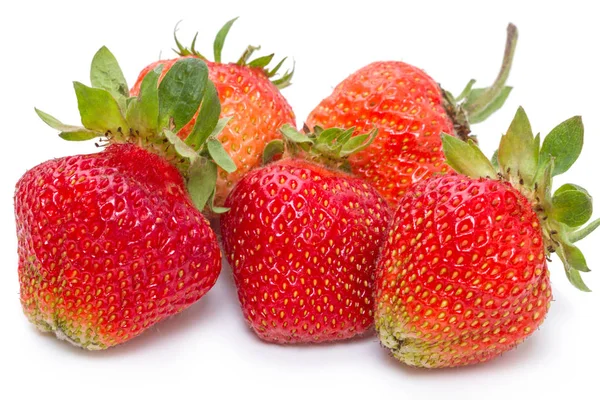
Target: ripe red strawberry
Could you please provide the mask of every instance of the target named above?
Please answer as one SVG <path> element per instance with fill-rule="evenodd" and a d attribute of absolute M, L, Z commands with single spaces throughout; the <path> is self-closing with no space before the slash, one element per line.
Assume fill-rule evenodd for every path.
<path fill-rule="evenodd" d="M 255 332 L 263 340 L 281 343 L 320 342 L 345 339 L 365 332 L 373 323 L 373 282 L 376 259 L 383 241 L 390 213 L 386 203 L 371 186 L 338 170 L 326 168 L 311 161 L 288 157 L 250 172 L 240 180 L 225 203 L 231 210 L 220 218 L 224 249 L 232 268 L 244 317 Z M 297 133 L 305 146 L 309 139 Z M 321 136 L 326 137 L 332 131 L 324 131 Z"/>
<path fill-rule="evenodd" d="M 471 89 L 475 81 L 471 81 L 460 96 L 456 99 L 448 92 L 442 90 L 436 82 L 422 70 L 407 63 L 396 61 L 385 61 L 375 62 L 360 69 L 341 82 L 310 114 L 306 124 L 309 129 L 318 126 L 325 128 L 334 127 L 356 127 L 358 134 L 378 127 L 380 133 L 372 145 L 350 157 L 349 162 L 353 173 L 374 185 L 393 207 L 412 184 L 438 173 L 448 172 L 448 166 L 444 161 L 440 137 L 443 132 L 454 135 L 466 140 L 470 132 L 469 124 L 481 122 L 503 105 L 512 88 L 505 86 L 515 48 L 517 32 L 513 25 L 509 25 L 506 51 L 502 69 L 494 85 L 487 89 Z"/>
<path fill-rule="evenodd" d="M 214 154 L 215 162 L 230 163 L 211 137 L 205 142 L 195 140 L 188 146 L 176 137 L 176 127 L 184 126 L 196 111 L 202 98 L 202 83 L 207 81 L 206 67 L 201 60 L 186 60 L 176 64 L 157 88 L 158 72 L 153 70 L 145 82 L 139 99 L 126 99 L 127 87 L 116 60 L 105 47 L 96 54 L 92 67 L 92 87 L 74 83 L 84 128 L 69 126 L 38 110 L 40 117 L 68 140 L 83 140 L 105 135 L 109 147 L 97 154 L 72 156 L 45 162 L 27 172 L 16 185 L 15 210 L 18 241 L 20 291 L 23 310 L 30 321 L 43 331 L 52 331 L 58 337 L 89 350 L 102 349 L 128 341 L 159 321 L 184 309 L 199 299 L 214 285 L 221 269 L 221 255 L 216 237 L 200 211 L 214 192 L 216 167 L 209 154 Z M 213 99 L 205 95 L 203 108 L 214 107 Z"/>
<path fill-rule="evenodd" d="M 566 121 L 549 133 L 540 150 L 539 134 L 535 139 L 525 113 L 520 109 L 507 133 L 502 139 L 497 159 L 499 166 L 498 173 L 476 146 L 446 135 L 442 138 L 448 164 L 462 175 L 432 177 L 411 187 L 399 203 L 378 266 L 375 322 L 381 342 L 399 360 L 410 365 L 432 368 L 461 366 L 486 361 L 514 347 L 535 331 L 544 320 L 552 297 L 546 258 L 555 250 L 563 262 L 569 279 L 578 289 L 587 290 L 578 271 L 589 271 L 582 253 L 572 244 L 584 237 L 600 224 L 600 219 L 576 232 L 591 217 L 591 198 L 586 191 L 575 185 L 564 185 L 550 197 L 552 176 L 566 171 L 580 154 L 583 137 L 583 127 L 579 116 Z"/>
<path fill-rule="evenodd" d="M 231 156 L 237 167 L 237 171 L 229 173 L 219 169 L 215 202 L 221 206 L 233 186 L 246 172 L 260 164 L 262 152 L 266 144 L 279 136 L 278 129 L 285 124 L 295 124 L 295 116 L 290 105 L 279 90 L 290 85 L 293 71 L 287 72 L 280 78 L 275 77 L 285 58 L 271 70 L 266 68 L 273 58 L 273 54 L 249 61 L 251 55 L 257 48 L 250 46 L 237 63 L 221 63 L 221 48 L 234 19 L 225 24 L 215 40 L 215 61 L 212 62 L 194 49 L 195 38 L 190 50 L 185 48 L 176 39 L 179 57 L 171 60 L 160 60 L 149 65 L 141 71 L 137 81 L 131 89 L 131 96 L 137 96 L 142 81 L 148 72 L 153 70 L 158 66 L 163 65 L 161 78 L 177 60 L 187 57 L 197 57 L 205 61 L 209 69 L 209 78 L 215 85 L 221 104 L 221 118 L 231 118 L 228 124 L 217 137 Z M 195 122 L 195 117 L 179 131 L 179 135 L 183 140 L 190 134 Z"/>
<path fill-rule="evenodd" d="M 100 349 L 118 344 L 136 336 L 155 323 L 186 308 L 205 294 L 215 283 L 221 268 L 221 255 L 215 236 L 206 220 L 190 201 L 181 176 L 177 169 L 160 157 L 133 145 L 110 145 L 106 150 L 98 154 L 75 156 L 48 161 L 28 171 L 16 185 L 15 208 L 19 249 L 19 269 L 21 300 L 26 316 L 41 330 L 55 332 L 58 337 L 87 349 Z"/>

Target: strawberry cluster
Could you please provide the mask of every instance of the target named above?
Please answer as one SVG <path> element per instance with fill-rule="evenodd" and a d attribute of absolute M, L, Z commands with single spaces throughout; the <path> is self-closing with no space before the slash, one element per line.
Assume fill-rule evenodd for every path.
<path fill-rule="evenodd" d="M 421 70 L 403 62 L 374 62 L 351 75 L 312 111 L 302 131 L 296 131 L 294 112 L 279 90 L 289 84 L 294 70 L 278 75 L 285 59 L 268 69 L 274 55 L 250 59 L 256 47 L 249 46 L 237 63 L 222 63 L 221 50 L 234 19 L 217 32 L 213 62 L 195 50 L 195 37 L 189 49 L 176 40 L 178 57 L 148 64 L 130 90 L 115 57 L 104 46 L 96 53 L 91 66 L 91 86 L 74 82 L 82 126 L 67 125 L 39 109 L 36 113 L 65 140 L 99 140 L 103 151 L 47 161 L 26 172 L 16 185 L 15 208 L 18 241 L 20 296 L 25 315 L 38 328 L 88 350 L 104 349 L 128 341 L 168 316 L 174 315 L 200 299 L 214 285 L 220 273 L 222 257 L 218 237 L 233 274 L 243 315 L 251 329 L 264 341 L 287 344 L 341 340 L 368 333 L 374 326 L 382 345 L 402 363 L 426 368 L 455 367 L 486 361 L 520 344 L 542 324 L 553 298 L 547 262 L 555 252 L 562 261 L 568 278 L 575 287 L 589 292 L 579 273 L 589 271 L 584 255 L 574 244 L 592 232 L 600 223 L 592 221 L 592 197 L 581 186 L 566 184 L 552 192 L 552 178 L 567 171 L 579 156 L 584 141 L 581 117 L 567 119 L 542 139 L 534 134 L 525 112 L 520 107 L 491 161 L 480 151 L 469 126 L 482 121 L 503 105 L 512 88 L 506 85 L 517 39 L 516 27 L 509 25 L 504 60 L 494 85 L 476 90 L 472 80 L 456 98 Z M 220 237 L 210 226 L 220 218 Z"/>

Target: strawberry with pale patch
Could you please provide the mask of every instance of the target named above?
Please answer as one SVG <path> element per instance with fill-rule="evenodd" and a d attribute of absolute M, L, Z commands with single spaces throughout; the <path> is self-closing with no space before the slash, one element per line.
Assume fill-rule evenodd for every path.
<path fill-rule="evenodd" d="M 448 133 L 465 140 L 469 139 L 470 125 L 481 122 L 502 106 L 512 89 L 505 85 L 508 76 L 516 44 L 517 32 L 513 25 L 509 25 L 505 54 L 501 71 L 493 85 L 485 89 L 472 89 L 475 81 L 471 80 L 461 95 L 456 98 L 439 86 L 434 79 L 415 66 L 400 61 L 381 61 L 372 63 L 356 71 L 336 86 L 332 94 L 323 100 L 310 114 L 306 123 L 309 130 L 317 126 L 325 128 L 334 127 L 357 127 L 356 133 L 363 133 L 377 127 L 380 133 L 373 144 L 349 158 L 352 173 L 370 182 L 386 199 L 393 208 L 412 185 L 437 173 L 444 173 L 450 171 L 442 150 L 441 133 Z"/>
<path fill-rule="evenodd" d="M 249 325 L 262 340 L 280 343 L 320 342 L 346 339 L 365 332 L 373 325 L 373 284 L 375 263 L 384 239 L 390 213 L 385 201 L 371 185 L 342 171 L 346 156 L 364 147 L 374 135 L 361 135 L 351 139 L 352 131 L 333 129 L 306 136 L 287 126 L 282 129 L 286 137 L 289 153 L 281 160 L 251 171 L 235 187 L 226 201 L 230 211 L 221 217 L 224 250 L 232 268 L 243 313 Z M 266 158 L 270 159 L 282 149 L 284 143 L 274 142 L 267 147 Z M 318 164 L 317 160 L 327 163 L 328 167 Z"/>
<path fill-rule="evenodd" d="M 446 158 L 451 167 L 462 175 L 436 176 L 412 186 L 399 203 L 378 266 L 375 321 L 380 341 L 399 360 L 409 365 L 431 368 L 462 366 L 487 361 L 516 346 L 528 337 L 543 323 L 552 299 L 547 259 L 553 251 L 561 258 L 570 281 L 581 290 L 588 290 L 579 273 L 589 271 L 582 253 L 574 244 L 600 225 L 600 219 L 582 228 L 592 215 L 592 201 L 586 190 L 568 183 L 551 194 L 552 177 L 566 171 L 578 157 L 583 143 L 583 125 L 577 116 L 558 125 L 545 139 L 540 150 L 540 135 L 534 136 L 524 110 L 520 109 L 503 139 L 492 164 L 472 142 L 466 143 L 448 135 L 442 137 Z"/>
<path fill-rule="evenodd" d="M 204 112 L 219 110 L 218 97 L 205 93 L 208 74 L 206 65 L 198 59 L 183 60 L 174 65 L 157 87 L 159 70 L 152 71 L 144 80 L 139 98 L 128 98 L 127 86 L 117 62 L 105 47 L 94 56 L 91 73 L 92 87 L 76 82 L 75 87 L 83 127 L 67 125 L 37 109 L 39 116 L 50 126 L 61 131 L 60 136 L 68 140 L 102 139 L 108 147 L 99 153 L 66 157 L 45 162 L 26 172 L 16 185 L 15 208 L 18 241 L 20 297 L 25 316 L 40 330 L 52 332 L 59 338 L 89 350 L 104 349 L 124 342 L 140 334 L 156 323 L 183 310 L 201 298 L 215 284 L 221 268 L 221 253 L 214 233 L 200 211 L 213 198 L 218 163 L 230 169 L 232 162 L 214 138 L 224 123 L 199 117 L 187 146 L 176 134 L 194 115 L 201 101 Z"/>
<path fill-rule="evenodd" d="M 161 78 L 171 67 L 174 63 L 183 58 L 199 58 L 206 62 L 209 69 L 209 78 L 214 84 L 222 106 L 220 118 L 232 118 L 217 137 L 234 161 L 237 168 L 234 172 L 219 169 L 217 183 L 216 204 L 221 205 L 236 182 L 251 169 L 260 165 L 262 153 L 266 144 L 279 137 L 278 129 L 285 124 L 295 124 L 295 116 L 291 107 L 279 90 L 290 85 L 294 70 L 286 72 L 280 76 L 278 74 L 284 62 L 285 58 L 269 70 L 269 65 L 273 59 L 273 54 L 256 58 L 251 60 L 252 55 L 259 47 L 249 46 L 236 63 L 226 63 L 221 61 L 221 54 L 225 39 L 235 19 L 226 23 L 217 35 L 214 44 L 214 61 L 209 60 L 195 49 L 196 37 L 189 49 L 184 47 L 175 36 L 178 58 L 157 61 L 142 69 L 137 81 L 131 89 L 131 96 L 137 96 L 141 83 L 147 74 L 158 66 L 163 66 Z M 195 123 L 195 117 L 177 133 L 184 141 L 190 133 Z"/>

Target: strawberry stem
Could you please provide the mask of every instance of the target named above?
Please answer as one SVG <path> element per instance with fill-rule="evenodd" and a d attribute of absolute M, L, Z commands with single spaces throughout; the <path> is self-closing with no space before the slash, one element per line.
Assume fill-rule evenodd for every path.
<path fill-rule="evenodd" d="M 498 96 L 504 87 L 510 72 L 517 42 L 518 34 L 517 28 L 514 24 L 510 23 L 507 28 L 507 35 L 504 55 L 500 71 L 494 83 L 483 92 L 476 100 L 471 103 L 466 103 L 464 107 L 469 116 L 473 119 L 480 113 L 484 111 Z"/>

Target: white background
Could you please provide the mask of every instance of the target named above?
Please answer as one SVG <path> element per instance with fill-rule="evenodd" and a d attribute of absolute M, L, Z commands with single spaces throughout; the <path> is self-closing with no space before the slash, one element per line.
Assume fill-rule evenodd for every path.
<path fill-rule="evenodd" d="M 435 4 L 423 1 L 366 1 L 359 4 L 299 1 L 289 5 L 283 1 L 261 4 L 257 1 L 163 1 L 156 3 L 103 0 L 94 2 L 6 1 L 0 5 L 0 104 L 1 128 L 0 241 L 2 261 L 0 268 L 0 399 L 136 399 L 243 398 L 388 398 L 399 399 L 456 398 L 515 399 L 541 395 L 600 398 L 599 367 L 600 304 L 599 231 L 580 245 L 594 271 L 583 276 L 595 293 L 582 294 L 568 284 L 559 260 L 550 264 L 555 299 L 544 326 L 520 347 L 487 364 L 462 369 L 425 371 L 403 367 L 389 358 L 373 336 L 336 344 L 311 346 L 278 346 L 260 342 L 243 323 L 227 264 L 215 288 L 206 297 L 181 314 L 162 323 L 127 344 L 102 352 L 85 352 L 34 330 L 23 316 L 19 305 L 16 246 L 12 197 L 16 181 L 28 168 L 53 157 L 96 151 L 92 143 L 64 143 L 34 115 L 34 105 L 69 123 L 78 123 L 72 80 L 88 83 L 89 64 L 96 49 L 106 44 L 119 59 L 130 85 L 142 67 L 160 57 L 171 57 L 172 29 L 180 19 L 180 38 L 187 43 L 199 29 L 198 48 L 211 55 L 213 35 L 227 19 L 240 15 L 226 43 L 223 59 L 235 61 L 247 44 L 263 44 L 263 54 L 293 55 L 297 69 L 293 86 L 284 90 L 301 123 L 310 111 L 344 77 L 370 61 L 392 59 L 410 62 L 426 70 L 434 79 L 457 93 L 471 77 L 489 85 L 499 66 L 508 21 L 518 25 L 520 37 L 510 82 L 515 88 L 503 110 L 474 129 L 489 156 L 519 104 L 524 106 L 535 130 L 546 134 L 554 125 L 574 115 L 582 114 L 586 130 L 586 147 L 567 178 L 559 177 L 557 185 L 569 181 L 585 186 L 600 199 L 599 169 L 600 127 L 600 63 L 598 58 L 600 33 L 594 2 L 567 1 L 561 4 L 503 1 L 498 3 L 449 1 Z"/>

